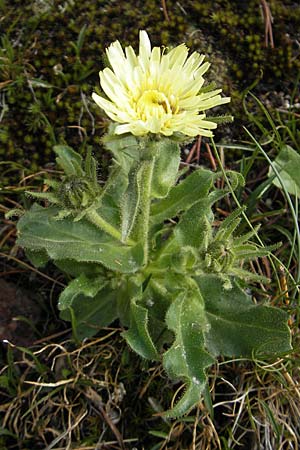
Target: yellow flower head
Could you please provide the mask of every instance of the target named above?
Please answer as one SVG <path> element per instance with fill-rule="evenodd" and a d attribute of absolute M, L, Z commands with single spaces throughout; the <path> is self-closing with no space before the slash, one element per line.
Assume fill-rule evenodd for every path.
<path fill-rule="evenodd" d="M 118 40 L 112 43 L 106 51 L 112 69 L 106 68 L 100 72 L 100 84 L 108 99 L 93 93 L 92 97 L 99 107 L 103 109 L 112 120 L 119 123 L 115 130 L 115 134 L 131 133 L 137 136 L 141 136 L 150 133 L 160 133 L 166 136 L 170 136 L 175 132 L 179 132 L 189 136 L 201 135 L 211 137 L 213 129 L 217 127 L 216 123 L 206 119 L 205 110 L 229 102 L 231 98 L 219 96 L 221 89 L 200 92 L 204 82 L 203 74 L 208 70 L 210 64 L 204 61 L 205 56 L 195 52 L 188 56 L 188 49 L 184 43 L 167 52 L 161 51 L 160 47 L 154 47 L 151 51 L 151 44 L 146 31 L 140 31 L 139 55 L 136 55 L 132 47 L 126 47 L 124 52 Z"/>

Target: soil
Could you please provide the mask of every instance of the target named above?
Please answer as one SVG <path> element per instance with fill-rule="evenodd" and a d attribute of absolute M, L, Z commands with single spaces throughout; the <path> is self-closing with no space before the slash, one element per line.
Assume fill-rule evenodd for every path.
<path fill-rule="evenodd" d="M 34 327 L 41 317 L 41 309 L 34 299 L 32 298 L 32 294 L 19 287 L 0 279 L 0 341 L 8 341 L 17 346 L 30 346 L 36 338 Z"/>

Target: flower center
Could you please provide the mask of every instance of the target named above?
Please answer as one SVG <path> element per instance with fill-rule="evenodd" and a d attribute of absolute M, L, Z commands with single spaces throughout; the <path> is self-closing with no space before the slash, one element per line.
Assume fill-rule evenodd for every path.
<path fill-rule="evenodd" d="M 144 121 L 151 118 L 151 117 L 160 118 L 167 114 L 172 114 L 172 108 L 168 99 L 165 94 L 156 90 L 147 90 L 143 92 L 143 93 L 136 103 L 136 110 L 140 118 Z"/>

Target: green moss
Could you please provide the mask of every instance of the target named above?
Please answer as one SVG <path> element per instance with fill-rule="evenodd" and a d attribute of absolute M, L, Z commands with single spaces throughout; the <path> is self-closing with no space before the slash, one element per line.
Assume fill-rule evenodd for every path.
<path fill-rule="evenodd" d="M 195 6 L 194 2 L 188 1 L 185 9 L 194 17 L 193 22 L 195 28 L 201 27 L 203 34 L 214 35 L 214 48 L 219 49 L 233 61 L 238 63 L 237 71 L 232 71 L 231 76 L 240 78 L 242 70 L 244 78 L 244 85 L 250 84 L 257 76 L 260 69 L 264 74 L 264 83 L 273 85 L 288 81 L 299 69 L 299 59 L 293 57 L 292 44 L 296 37 L 300 22 L 300 8 L 295 8 L 293 2 L 286 2 L 283 9 L 280 1 L 274 0 L 271 4 L 271 12 L 274 18 L 274 22 L 272 26 L 275 43 L 275 48 L 265 47 L 265 34 L 264 25 L 258 0 L 250 0 L 246 2 L 233 1 L 229 2 L 214 2 L 216 11 L 208 19 L 199 10 L 199 5 Z M 280 69 L 284 79 L 279 80 L 274 77 L 274 66 Z M 202 5 L 203 13 L 208 5 Z M 287 30 L 291 34 L 287 40 Z M 253 62 L 258 63 L 253 69 Z M 197 9 L 198 15 L 194 14 Z M 286 21 L 288 16 L 290 20 Z"/>

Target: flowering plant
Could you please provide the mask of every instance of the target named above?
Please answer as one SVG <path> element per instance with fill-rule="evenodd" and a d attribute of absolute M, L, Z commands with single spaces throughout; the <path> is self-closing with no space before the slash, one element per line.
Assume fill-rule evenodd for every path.
<path fill-rule="evenodd" d="M 140 32 L 140 48 L 138 57 L 130 46 L 123 49 L 117 41 L 106 50 L 111 67 L 100 72 L 101 87 L 108 98 L 94 93 L 92 97 L 113 121 L 103 143 L 113 156 L 111 171 L 105 185 L 100 185 L 97 175 L 97 163 L 90 150 L 85 158 L 66 145 L 55 146 L 57 164 L 65 171 L 61 181 L 46 180 L 47 192 L 30 194 L 34 197 L 47 200 L 46 208 L 35 203 L 18 222 L 19 245 L 23 246 L 34 264 L 40 266 L 50 260 L 73 278 L 61 294 L 58 305 L 62 319 L 71 320 L 75 336 L 79 339 L 91 336 L 118 318 L 125 329 L 122 334 L 131 348 L 144 358 L 161 361 L 170 378 L 186 382 L 185 392 L 173 408 L 164 413 L 168 418 L 184 415 L 198 402 L 206 385 L 206 370 L 220 354 L 229 357 L 270 357 L 290 350 L 290 335 L 285 312 L 265 304 L 254 304 L 243 288 L 250 281 L 263 281 L 262 277 L 247 270 L 247 262 L 260 256 L 269 254 L 272 248 L 263 248 L 255 243 L 256 228 L 241 236 L 238 232 L 243 207 L 236 210 L 217 226 L 213 207 L 228 191 L 215 188 L 215 181 L 221 175 L 200 167 L 186 176 L 180 169 L 180 142 L 197 135 L 212 137 L 212 129 L 216 128 L 218 118 L 206 117 L 206 110 L 230 101 L 220 96 L 221 91 L 204 85 L 203 75 L 209 66 L 197 52 L 189 56 L 185 45 L 180 45 L 170 51 L 152 48 L 146 32 Z M 229 172 L 233 188 L 244 182 L 238 173 Z"/>

